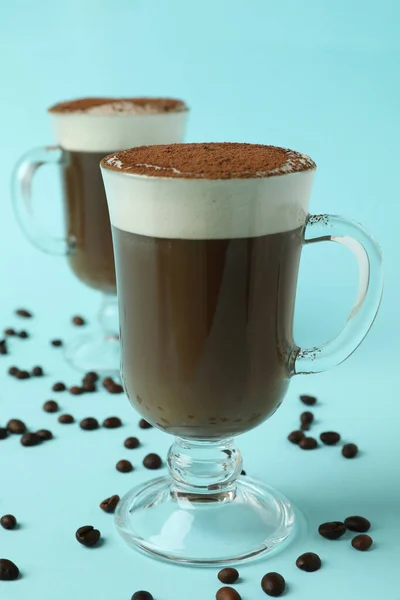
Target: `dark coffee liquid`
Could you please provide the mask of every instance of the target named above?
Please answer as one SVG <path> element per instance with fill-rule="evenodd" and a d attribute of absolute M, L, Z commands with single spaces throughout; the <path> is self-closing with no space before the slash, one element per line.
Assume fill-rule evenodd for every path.
<path fill-rule="evenodd" d="M 62 173 L 65 201 L 68 237 L 71 244 L 71 249 L 68 257 L 70 266 L 77 277 L 87 285 L 108 294 L 116 294 L 116 288 L 113 249 L 110 221 L 105 193 L 99 165 L 106 152 L 99 153 L 68 151 L 65 155 Z"/>
<path fill-rule="evenodd" d="M 146 419 L 173 434 L 200 439 L 225 437 L 251 429 L 267 418 L 277 409 L 285 394 L 288 384 L 288 358 L 293 347 L 292 328 L 296 288 L 303 229 L 245 239 L 199 240 L 163 239 L 137 235 L 113 227 L 116 258 L 121 330 L 124 381 L 130 401 Z"/>

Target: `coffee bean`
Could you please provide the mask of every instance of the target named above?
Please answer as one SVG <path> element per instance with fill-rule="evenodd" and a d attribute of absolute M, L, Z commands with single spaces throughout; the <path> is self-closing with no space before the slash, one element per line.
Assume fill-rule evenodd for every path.
<path fill-rule="evenodd" d="M 64 383 L 61 382 L 57 382 L 52 386 L 52 390 L 56 392 L 61 392 L 66 390 L 66 387 Z"/>
<path fill-rule="evenodd" d="M 319 534 L 323 537 L 330 540 L 336 540 L 340 538 L 346 532 L 346 528 L 343 522 L 335 521 L 333 522 L 327 522 L 320 525 L 318 529 Z"/>
<path fill-rule="evenodd" d="M 320 557 L 316 554 L 312 552 L 307 552 L 298 557 L 296 561 L 296 566 L 300 569 L 307 572 L 313 572 L 319 570 L 321 566 L 321 561 Z"/>
<path fill-rule="evenodd" d="M 15 375 L 16 378 L 20 380 L 24 380 L 30 378 L 30 375 L 28 371 L 24 370 L 18 370 L 16 374 Z"/>
<path fill-rule="evenodd" d="M 17 367 L 13 366 L 11 366 L 8 371 L 8 373 L 12 376 L 16 376 L 17 372 L 18 374 L 19 369 Z"/>
<path fill-rule="evenodd" d="M 91 526 L 84 526 L 77 529 L 75 536 L 79 543 L 87 547 L 91 547 L 95 545 L 99 540 L 101 535 L 99 530 L 95 529 Z"/>
<path fill-rule="evenodd" d="M 360 534 L 353 538 L 352 542 L 351 543 L 353 547 L 354 548 L 360 551 L 367 551 L 371 546 L 373 542 L 372 538 L 368 535 L 364 534 Z"/>
<path fill-rule="evenodd" d="M 218 574 L 218 578 L 222 583 L 231 584 L 235 583 L 238 580 L 239 576 L 239 572 L 234 568 L 225 568 L 221 570 L 220 570 Z"/>
<path fill-rule="evenodd" d="M 153 597 L 149 592 L 145 591 L 138 591 L 134 593 L 131 599 L 132 600 L 153 600 Z"/>
<path fill-rule="evenodd" d="M 140 444 L 138 438 L 134 437 L 128 437 L 124 442 L 124 446 L 128 449 L 136 449 Z"/>
<path fill-rule="evenodd" d="M 32 369 L 32 375 L 36 377 L 40 377 L 44 375 L 44 373 L 42 367 L 38 366 L 37 366 Z"/>
<path fill-rule="evenodd" d="M 317 448 L 318 444 L 316 439 L 311 437 L 304 437 L 299 443 L 299 447 L 303 449 L 304 450 L 311 450 Z"/>
<path fill-rule="evenodd" d="M 113 428 L 117 428 L 122 426 L 122 422 L 120 418 L 118 417 L 107 417 L 103 422 L 103 427 L 113 429 Z"/>
<path fill-rule="evenodd" d="M 352 531 L 361 533 L 365 533 L 370 529 L 371 525 L 370 521 L 363 517 L 359 516 L 352 516 L 345 519 L 344 524 L 346 528 Z"/>
<path fill-rule="evenodd" d="M 6 428 L 0 427 L 0 440 L 7 438 L 8 434 L 8 432 Z"/>
<path fill-rule="evenodd" d="M 311 427 L 310 424 L 306 423 L 301 423 L 300 428 L 303 431 L 309 431 Z"/>
<path fill-rule="evenodd" d="M 304 411 L 306 412 L 301 413 L 300 418 L 301 423 L 304 424 L 310 425 L 313 421 L 314 420 L 314 416 L 312 412 L 308 411 Z"/>
<path fill-rule="evenodd" d="M 130 461 L 126 460 L 121 460 L 116 464 L 116 468 L 119 472 L 126 473 L 131 472 L 133 469 L 133 467 Z"/>
<path fill-rule="evenodd" d="M 7 328 L 4 330 L 4 334 L 7 336 L 14 336 L 16 335 L 16 331 L 12 328 Z"/>
<path fill-rule="evenodd" d="M 358 446 L 353 443 L 348 443 L 343 446 L 342 450 L 342 454 L 345 458 L 350 459 L 351 459 L 357 456 L 358 452 Z"/>
<path fill-rule="evenodd" d="M 110 377 L 105 377 L 107 378 L 103 379 L 102 384 L 105 389 L 107 389 L 111 386 L 114 385 L 114 382 L 112 378 Z"/>
<path fill-rule="evenodd" d="M 108 513 L 114 513 L 115 509 L 118 504 L 120 500 L 120 499 L 119 495 L 114 495 L 104 500 L 100 503 L 100 508 L 104 511 Z"/>
<path fill-rule="evenodd" d="M 148 469 L 153 470 L 159 469 L 162 465 L 162 460 L 159 455 L 154 453 L 149 454 L 144 457 L 143 462 L 144 467 Z"/>
<path fill-rule="evenodd" d="M 28 339 L 29 337 L 29 335 L 27 331 L 23 330 L 21 331 L 17 334 L 20 339 Z"/>
<path fill-rule="evenodd" d="M 17 309 L 16 312 L 17 315 L 22 317 L 25 318 L 30 318 L 32 317 L 32 313 L 25 309 Z"/>
<path fill-rule="evenodd" d="M 142 429 L 148 429 L 154 427 L 151 424 L 144 419 L 141 419 L 139 422 L 139 427 Z"/>
<path fill-rule="evenodd" d="M 83 317 L 79 316 L 74 316 L 72 319 L 73 324 L 77 326 L 81 326 L 85 325 L 85 321 Z"/>
<path fill-rule="evenodd" d="M 242 470 L 241 473 L 242 476 L 246 476 L 247 474 L 245 470 Z"/>
<path fill-rule="evenodd" d="M 25 423 L 22 421 L 18 419 L 12 419 L 10 420 L 9 420 L 6 427 L 9 432 L 15 434 L 21 434 L 25 433 L 27 429 Z"/>
<path fill-rule="evenodd" d="M 97 390 L 95 384 L 89 381 L 84 381 L 83 385 L 82 387 L 84 392 L 89 393 L 98 391 Z"/>
<path fill-rule="evenodd" d="M 286 585 L 285 580 L 281 574 L 274 572 L 270 572 L 272 573 L 268 573 L 262 578 L 261 583 L 262 590 L 268 595 L 274 597 L 279 597 L 285 590 Z"/>
<path fill-rule="evenodd" d="M 52 432 L 46 429 L 41 429 L 36 432 L 36 435 L 43 441 L 47 441 L 52 439 L 53 437 L 53 436 Z"/>
<path fill-rule="evenodd" d="M 2 355 L 6 355 L 8 352 L 6 340 L 0 340 L 0 354 Z"/>
<path fill-rule="evenodd" d="M 17 527 L 17 522 L 16 517 L 10 514 L 8 514 L 1 517 L 0 522 L 1 526 L 5 529 L 10 530 L 15 529 L 16 525 Z"/>
<path fill-rule="evenodd" d="M 69 393 L 73 395 L 80 395 L 84 393 L 84 391 L 82 387 L 77 386 L 73 386 L 69 388 Z"/>
<path fill-rule="evenodd" d="M 216 596 L 216 600 L 241 600 L 241 597 L 238 592 L 234 589 L 230 587 L 226 586 L 226 587 L 221 588 L 217 591 Z"/>
<path fill-rule="evenodd" d="M 58 417 L 58 422 L 62 424 L 70 424 L 74 423 L 74 417 L 69 414 L 63 414 Z"/>
<path fill-rule="evenodd" d="M 98 381 L 99 377 L 99 376 L 96 372 L 92 371 L 86 373 L 83 379 L 83 382 L 86 382 L 85 381 L 94 383 Z"/>
<path fill-rule="evenodd" d="M 313 396 L 307 395 L 300 395 L 300 399 L 302 403 L 308 406 L 312 406 L 316 404 L 317 402 L 317 398 Z"/>
<path fill-rule="evenodd" d="M 98 420 L 92 417 L 88 417 L 81 420 L 79 425 L 81 429 L 86 430 L 95 430 L 99 428 L 99 425 Z"/>
<path fill-rule="evenodd" d="M 53 339 L 52 341 L 51 339 L 51 344 L 55 347 L 60 347 L 64 344 L 63 343 L 61 339 Z"/>
<path fill-rule="evenodd" d="M 305 436 L 303 432 L 304 431 L 296 430 L 294 431 L 293 431 L 288 435 L 288 439 L 291 443 L 295 444 L 299 444 L 299 443 Z"/>
<path fill-rule="evenodd" d="M 332 431 L 333 432 L 324 432 L 320 434 L 320 439 L 324 444 L 329 445 L 333 445 L 337 444 L 340 440 L 340 434 Z"/>
<path fill-rule="evenodd" d="M 111 394 L 119 394 L 123 393 L 123 386 L 119 384 L 115 383 L 112 385 L 110 385 L 107 389 L 107 391 Z"/>
<path fill-rule="evenodd" d="M 59 410 L 59 406 L 57 402 L 53 400 L 47 400 L 43 405 L 43 409 L 45 412 L 52 413 L 56 412 Z"/>
<path fill-rule="evenodd" d="M 39 445 L 42 441 L 42 438 L 37 435 L 38 434 L 27 432 L 22 436 L 21 441 L 20 439 L 22 445 L 27 447 Z"/>
<path fill-rule="evenodd" d="M 0 559 L 0 581 L 7 581 L 16 580 L 19 576 L 19 570 L 17 566 L 11 561 L 7 559 Z"/>

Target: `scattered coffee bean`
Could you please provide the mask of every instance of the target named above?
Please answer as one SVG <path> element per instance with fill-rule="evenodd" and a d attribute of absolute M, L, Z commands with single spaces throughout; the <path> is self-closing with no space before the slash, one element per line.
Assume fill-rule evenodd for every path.
<path fill-rule="evenodd" d="M 120 499 L 119 495 L 114 495 L 104 500 L 100 503 L 100 508 L 104 511 L 108 513 L 114 513 L 115 509 L 118 504 L 120 500 Z"/>
<path fill-rule="evenodd" d="M 261 581 L 261 587 L 264 592 L 268 595 L 272 597 L 277 597 L 281 596 L 285 589 L 286 584 L 283 576 L 276 572 L 272 572 L 266 574 Z"/>
<path fill-rule="evenodd" d="M 373 542 L 372 538 L 369 535 L 365 534 L 360 534 L 353 538 L 352 542 L 351 543 L 353 547 L 354 548 L 360 551 L 367 551 L 371 546 Z"/>
<path fill-rule="evenodd" d="M 345 458 L 350 459 L 351 459 L 357 456 L 358 452 L 358 448 L 356 444 L 352 443 L 348 443 L 343 446 L 342 450 L 342 454 Z"/>
<path fill-rule="evenodd" d="M 221 588 L 217 591 L 216 596 L 216 600 L 241 600 L 241 597 L 237 591 L 233 588 L 227 586 L 222 588 Z"/>
<path fill-rule="evenodd" d="M 40 377 L 44 375 L 44 373 L 42 367 L 38 366 L 37 366 L 32 369 L 32 375 L 36 377 Z"/>
<path fill-rule="evenodd" d="M 245 470 L 242 470 L 241 473 L 242 476 L 246 476 L 247 474 Z"/>
<path fill-rule="evenodd" d="M 102 384 L 105 389 L 107 389 L 111 386 L 114 385 L 114 382 L 112 378 L 110 377 L 105 377 L 107 378 L 103 379 Z"/>
<path fill-rule="evenodd" d="M 0 559 L 0 581 L 7 581 L 16 580 L 19 576 L 19 570 L 17 566 L 11 561 L 7 559 Z"/>
<path fill-rule="evenodd" d="M 144 419 L 141 419 L 139 422 L 139 427 L 142 429 L 148 429 L 154 427 L 151 424 Z"/>
<path fill-rule="evenodd" d="M 25 318 L 30 318 L 32 317 L 32 313 L 29 311 L 25 309 L 17 309 L 16 312 L 17 315 L 22 317 Z"/>
<path fill-rule="evenodd" d="M 8 352 L 6 340 L 0 340 L 0 354 L 2 355 L 6 355 Z"/>
<path fill-rule="evenodd" d="M 18 374 L 19 369 L 17 367 L 13 366 L 11 366 L 8 371 L 8 373 L 12 376 L 16 376 L 17 372 Z"/>
<path fill-rule="evenodd" d="M 329 445 L 333 445 L 337 444 L 340 440 L 340 434 L 332 431 L 333 432 L 324 432 L 320 434 L 320 439 L 324 444 Z"/>
<path fill-rule="evenodd" d="M 28 371 L 24 370 L 18 370 L 16 374 L 15 375 L 16 378 L 20 380 L 24 380 L 30 378 L 30 374 Z"/>
<path fill-rule="evenodd" d="M 87 373 L 86 374 L 83 379 L 83 382 L 88 381 L 89 383 L 89 381 L 93 383 L 97 382 L 99 378 L 99 376 L 96 372 L 92 371 L 91 371 Z"/>
<path fill-rule="evenodd" d="M 110 394 L 119 394 L 123 393 L 123 386 L 119 384 L 115 383 L 114 384 L 108 387 L 107 390 Z"/>
<path fill-rule="evenodd" d="M 231 584 L 235 583 L 238 580 L 239 576 L 239 572 L 234 568 L 225 568 L 221 570 L 220 570 L 217 576 L 218 578 L 222 583 Z"/>
<path fill-rule="evenodd" d="M 79 543 L 87 547 L 91 547 L 95 545 L 99 540 L 101 535 L 99 530 L 95 529 L 91 526 L 84 526 L 77 529 L 75 536 Z"/>
<path fill-rule="evenodd" d="M 319 534 L 323 537 L 330 540 L 336 540 L 340 538 L 346 532 L 346 528 L 343 522 L 335 521 L 333 522 L 327 522 L 320 525 L 318 529 Z"/>
<path fill-rule="evenodd" d="M 63 414 L 58 417 L 58 422 L 62 424 L 70 424 L 74 423 L 74 418 L 72 415 L 68 414 Z"/>
<path fill-rule="evenodd" d="M 16 335 L 16 331 L 12 328 L 7 328 L 4 330 L 4 334 L 7 336 L 14 336 Z"/>
<path fill-rule="evenodd" d="M 28 432 L 24 434 L 23 435 L 20 441 L 23 446 L 29 447 L 38 445 L 42 442 L 42 438 L 37 435 L 38 434 Z"/>
<path fill-rule="evenodd" d="M 300 395 L 300 399 L 302 403 L 308 406 L 313 406 L 317 403 L 317 399 L 315 396 L 307 395 Z"/>
<path fill-rule="evenodd" d="M 131 599 L 132 600 L 153 600 L 153 597 L 149 592 L 145 591 L 138 591 L 134 593 Z"/>
<path fill-rule="evenodd" d="M 7 427 L 8 432 L 15 434 L 21 434 L 25 433 L 27 429 L 25 423 L 22 421 L 18 419 L 13 419 L 9 420 L 6 427 Z"/>
<path fill-rule="evenodd" d="M 311 425 L 307 423 L 301 423 L 300 428 L 303 431 L 309 431 L 311 427 Z"/>
<path fill-rule="evenodd" d="M 61 339 L 53 339 L 52 341 L 51 339 L 51 344 L 55 347 L 60 347 L 64 344 L 63 343 Z"/>
<path fill-rule="evenodd" d="M 321 566 L 321 561 L 320 557 L 316 554 L 312 552 L 307 552 L 298 557 L 296 561 L 296 566 L 300 569 L 307 572 L 313 572 L 318 570 Z"/>
<path fill-rule="evenodd" d="M 82 387 L 83 391 L 87 393 L 89 393 L 97 391 L 96 388 L 95 384 L 89 381 L 84 381 Z"/>
<path fill-rule="evenodd" d="M 134 437 L 128 437 L 124 442 L 124 446 L 128 449 L 136 449 L 140 444 L 140 442 L 138 438 Z"/>
<path fill-rule="evenodd" d="M 0 427 L 0 440 L 6 439 L 8 435 L 8 432 L 6 428 Z"/>
<path fill-rule="evenodd" d="M 36 435 L 43 441 L 47 441 L 52 439 L 53 437 L 53 436 L 52 432 L 46 429 L 41 429 L 36 432 Z"/>
<path fill-rule="evenodd" d="M 64 383 L 61 382 L 57 382 L 52 386 L 52 390 L 56 392 L 61 392 L 66 390 L 66 387 Z"/>
<path fill-rule="evenodd" d="M 95 430 L 99 428 L 99 425 L 98 420 L 92 417 L 88 417 L 83 419 L 82 419 L 79 424 L 81 429 L 89 431 L 91 430 Z"/>
<path fill-rule="evenodd" d="M 162 460 L 159 455 L 154 453 L 149 454 L 144 457 L 143 462 L 144 467 L 148 469 L 153 470 L 159 469 L 162 465 Z"/>
<path fill-rule="evenodd" d="M 316 449 L 318 445 L 317 441 L 315 438 L 309 437 L 305 437 L 299 442 L 298 446 L 304 450 L 309 450 Z"/>
<path fill-rule="evenodd" d="M 72 319 L 73 324 L 77 326 L 81 326 L 85 325 L 85 321 L 83 317 L 79 316 L 74 316 Z"/>
<path fill-rule="evenodd" d="M 359 516 L 351 516 L 346 518 L 344 522 L 345 527 L 349 530 L 356 532 L 362 533 L 366 533 L 370 529 L 371 525 L 370 521 L 363 517 Z"/>
<path fill-rule="evenodd" d="M 116 417 L 108 417 L 110 418 L 106 418 L 103 422 L 103 427 L 108 428 L 117 428 L 122 426 L 122 422 L 120 418 Z"/>
<path fill-rule="evenodd" d="M 304 424 L 310 425 L 313 421 L 314 420 L 314 416 L 312 412 L 308 411 L 304 411 L 306 412 L 301 413 L 300 418 L 301 423 Z"/>
<path fill-rule="evenodd" d="M 20 339 L 28 339 L 29 337 L 29 335 L 27 331 L 23 330 L 21 331 L 17 334 Z"/>
<path fill-rule="evenodd" d="M 15 529 L 16 525 L 17 527 L 17 522 L 16 517 L 10 514 L 8 514 L 1 517 L 0 522 L 1 526 L 5 529 L 10 530 Z"/>
<path fill-rule="evenodd" d="M 43 405 L 43 409 L 45 412 L 52 413 L 56 412 L 59 410 L 59 406 L 57 402 L 53 400 L 47 400 Z"/>
<path fill-rule="evenodd" d="M 80 395 L 84 393 L 84 389 L 81 387 L 77 386 L 73 386 L 69 388 L 69 393 L 73 395 Z"/>
<path fill-rule="evenodd" d="M 302 430 L 296 430 L 294 431 L 293 431 L 288 435 L 288 439 L 291 443 L 295 444 L 299 444 L 299 443 L 305 436 Z"/>
<path fill-rule="evenodd" d="M 116 465 L 116 469 L 120 472 L 125 473 L 131 472 L 133 469 L 133 467 L 130 461 L 126 460 L 122 459 L 124 460 L 120 460 Z"/>

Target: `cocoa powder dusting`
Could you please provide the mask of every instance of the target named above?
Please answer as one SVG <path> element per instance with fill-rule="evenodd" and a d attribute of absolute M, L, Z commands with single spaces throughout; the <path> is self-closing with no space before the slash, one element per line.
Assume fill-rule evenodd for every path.
<path fill-rule="evenodd" d="M 143 112 L 161 113 L 170 112 L 180 112 L 188 109 L 187 105 L 181 100 L 173 98 L 138 97 L 130 98 L 124 98 L 86 97 L 68 101 L 61 102 L 49 107 L 48 112 L 55 113 L 87 112 L 94 108 L 109 105 L 114 108 L 114 112 L 129 112 L 126 110 L 128 106 L 135 107 Z"/>
<path fill-rule="evenodd" d="M 157 177 L 196 179 L 215 179 L 260 178 L 316 169 L 316 165 L 309 156 L 287 149 L 268 145 L 224 142 L 226 143 L 211 143 L 177 144 L 137 147 L 107 156 L 101 161 L 102 167 L 118 171 L 123 171 L 133 174 Z"/>

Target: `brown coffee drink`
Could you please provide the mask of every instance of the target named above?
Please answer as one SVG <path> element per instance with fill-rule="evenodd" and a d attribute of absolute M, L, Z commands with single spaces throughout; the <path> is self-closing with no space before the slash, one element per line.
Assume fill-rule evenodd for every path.
<path fill-rule="evenodd" d="M 286 392 L 294 347 L 292 328 L 298 270 L 310 187 L 315 164 L 306 156 L 280 148 L 256 145 L 227 144 L 193 144 L 138 148 L 105 157 L 102 164 L 112 223 L 117 272 L 124 384 L 131 402 L 146 419 L 169 432 L 180 436 L 201 439 L 221 438 L 244 432 L 268 418 L 278 407 Z"/>

